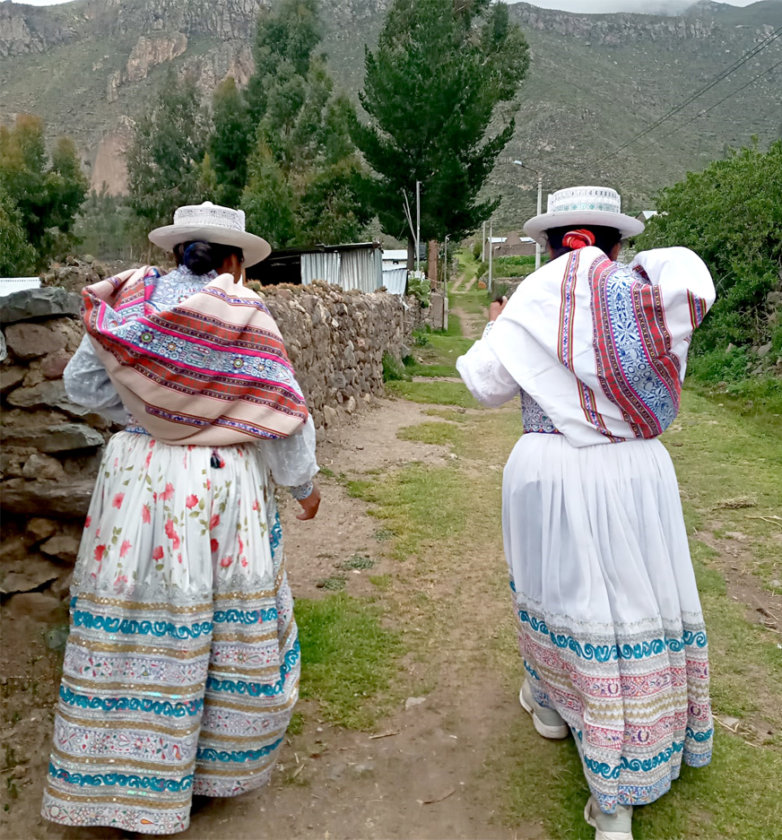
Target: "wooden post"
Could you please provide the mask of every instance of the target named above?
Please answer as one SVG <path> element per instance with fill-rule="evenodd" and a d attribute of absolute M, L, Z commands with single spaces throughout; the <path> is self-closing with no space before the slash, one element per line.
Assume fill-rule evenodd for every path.
<path fill-rule="evenodd" d="M 427 275 L 430 283 L 430 287 L 433 291 L 437 288 L 438 270 L 439 244 L 436 240 L 429 240 L 428 245 Z"/>

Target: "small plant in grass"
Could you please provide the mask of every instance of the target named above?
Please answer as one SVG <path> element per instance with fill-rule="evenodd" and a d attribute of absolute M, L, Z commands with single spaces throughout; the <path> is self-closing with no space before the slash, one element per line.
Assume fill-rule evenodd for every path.
<path fill-rule="evenodd" d="M 414 346 L 421 347 L 427 346 L 430 342 L 430 336 L 431 330 L 427 325 L 419 328 L 414 329 L 412 334 Z"/>
<path fill-rule="evenodd" d="M 389 353 L 384 353 L 382 358 L 383 378 L 383 382 L 388 382 L 404 380 L 408 380 L 411 378 L 405 369 L 404 363 Z"/>
<path fill-rule="evenodd" d="M 363 570 L 371 568 L 375 566 L 375 560 L 368 556 L 354 555 L 352 557 L 342 562 L 339 566 L 340 569 L 344 571 Z"/>
<path fill-rule="evenodd" d="M 317 588 L 323 589 L 329 591 L 339 591 L 344 590 L 346 583 L 346 578 L 341 575 L 334 575 L 320 580 L 316 584 Z"/>

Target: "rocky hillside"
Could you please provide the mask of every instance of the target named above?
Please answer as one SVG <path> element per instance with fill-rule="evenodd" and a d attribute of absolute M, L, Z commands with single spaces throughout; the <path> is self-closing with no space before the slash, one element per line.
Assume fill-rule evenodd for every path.
<path fill-rule="evenodd" d="M 762 144 L 779 135 L 782 124 L 782 65 L 767 73 L 782 57 L 782 37 L 675 118 L 613 158 L 603 158 L 782 25 L 782 2 L 769 0 L 743 8 L 701 1 L 680 17 L 623 14 L 573 15 L 517 3 L 511 11 L 526 33 L 532 49 L 532 67 L 517 104 L 517 134 L 495 170 L 489 190 L 504 197 L 499 221 L 511 222 L 534 207 L 534 176 L 510 162 L 519 157 L 542 172 L 547 191 L 572 182 L 608 182 L 623 190 L 632 210 L 647 204 L 656 189 L 722 154 L 726 146 L 746 143 L 755 134 Z M 153 93 L 169 65 L 196 73 L 206 95 L 228 73 L 244 83 L 253 69 L 250 47 L 258 10 L 274 0 L 79 0 L 45 8 L 0 2 L 0 121 L 26 110 L 46 118 L 50 134 L 67 133 L 75 138 L 90 169 L 93 184 L 121 192 L 125 183 L 123 156 L 133 119 Z M 390 0 L 321 0 L 325 49 L 338 81 L 353 98 L 362 82 L 364 45 L 374 43 Z M 756 82 L 712 109 L 716 102 L 763 72 Z"/>

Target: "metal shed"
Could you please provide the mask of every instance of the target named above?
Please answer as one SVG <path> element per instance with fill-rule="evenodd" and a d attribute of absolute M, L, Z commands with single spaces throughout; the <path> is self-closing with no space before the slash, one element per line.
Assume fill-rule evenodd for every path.
<path fill-rule="evenodd" d="M 369 242 L 332 246 L 320 245 L 310 249 L 292 249 L 275 251 L 264 261 L 250 268 L 247 273 L 249 278 L 257 280 L 263 285 L 273 285 L 284 283 L 307 285 L 318 278 L 347 290 L 354 289 L 370 293 L 383 286 L 382 252 L 379 242 Z"/>

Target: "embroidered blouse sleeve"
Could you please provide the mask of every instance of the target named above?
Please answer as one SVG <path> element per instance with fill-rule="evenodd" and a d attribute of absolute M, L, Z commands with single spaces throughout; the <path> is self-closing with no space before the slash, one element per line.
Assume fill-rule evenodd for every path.
<path fill-rule="evenodd" d="M 95 351 L 89 336 L 85 334 L 78 349 L 67 365 L 63 375 L 65 389 L 70 401 L 100 413 L 117 423 L 128 423 L 129 416 L 106 371 Z"/>
<path fill-rule="evenodd" d="M 310 415 L 299 433 L 277 440 L 265 440 L 258 443 L 276 484 L 290 489 L 295 498 L 306 498 L 312 491 L 312 480 L 319 470 L 316 458 L 316 440 L 314 424 Z"/>
<path fill-rule="evenodd" d="M 496 354 L 485 339 L 495 322 L 489 322 L 484 332 L 482 339 L 475 342 L 467 353 L 457 359 L 456 367 L 465 384 L 475 398 L 487 406 L 494 407 L 501 405 L 518 395 L 520 390 L 519 386 L 500 361 Z"/>

